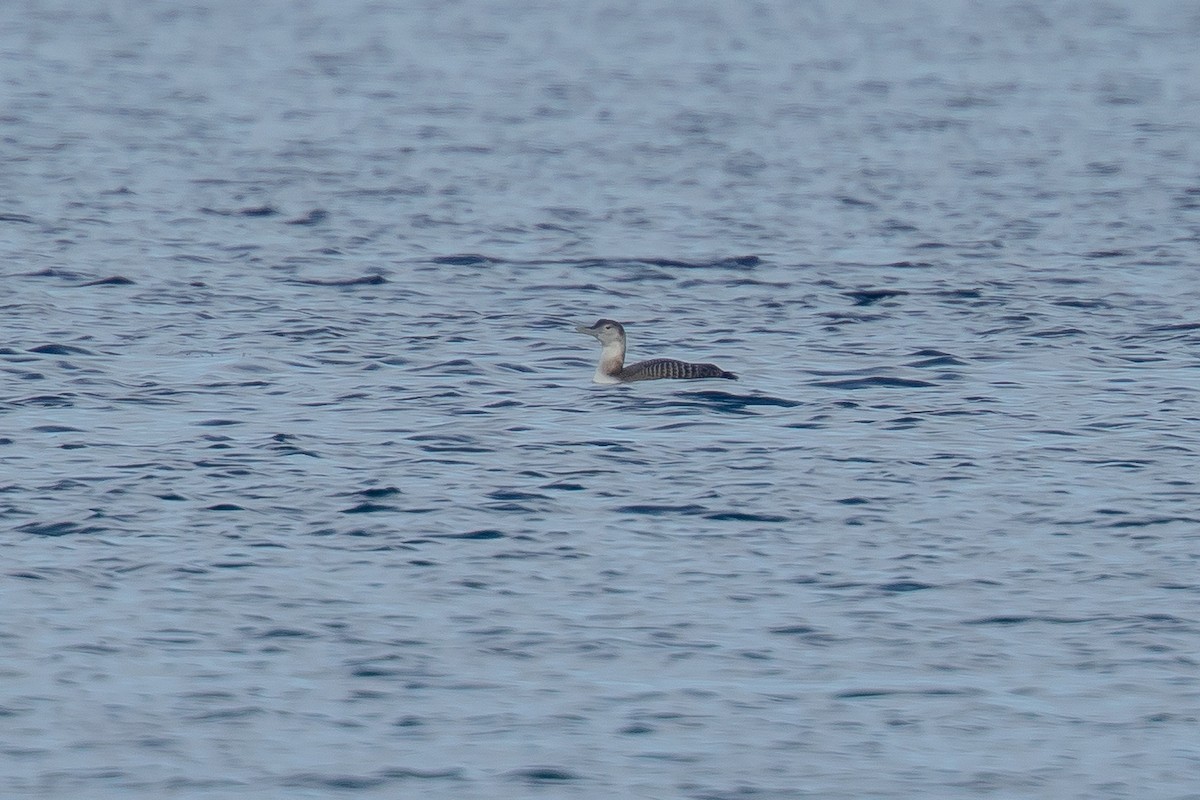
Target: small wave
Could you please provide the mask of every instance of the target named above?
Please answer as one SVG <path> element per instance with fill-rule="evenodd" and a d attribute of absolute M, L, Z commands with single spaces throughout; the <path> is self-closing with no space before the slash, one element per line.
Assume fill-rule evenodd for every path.
<path fill-rule="evenodd" d="M 677 392 L 676 397 L 690 402 L 686 404 L 696 407 L 705 407 L 719 412 L 738 413 L 745 413 L 747 409 L 758 407 L 783 407 L 787 408 L 802 405 L 800 402 L 761 394 L 739 394 L 715 390 Z"/>
<path fill-rule="evenodd" d="M 544 766 L 520 768 L 507 773 L 509 778 L 537 784 L 552 783 L 557 783 L 581 780 L 582 776 L 565 768 Z"/>
<path fill-rule="evenodd" d="M 894 593 L 903 593 L 934 588 L 932 585 L 914 581 L 897 581 L 892 583 L 881 584 L 878 588 L 885 592 Z"/>
<path fill-rule="evenodd" d="M 635 504 L 617 507 L 615 510 L 619 513 L 623 513 L 656 516 L 661 516 L 674 514 L 691 515 L 699 515 L 704 513 L 708 510 L 702 506 L 693 504 L 683 505 Z"/>
<path fill-rule="evenodd" d="M 62 408 L 74 406 L 74 395 L 37 395 L 25 398 L 15 399 L 7 402 L 17 406 L 32 406 L 48 408 Z"/>
<path fill-rule="evenodd" d="M 84 348 L 65 344 L 47 344 L 32 348 L 27 352 L 49 355 L 95 355 L 95 353 Z"/>
<path fill-rule="evenodd" d="M 939 385 L 928 381 L 882 376 L 875 377 L 817 382 L 811 385 L 823 388 L 854 390 L 878 388 L 925 388 Z"/>
<path fill-rule="evenodd" d="M 216 209 L 208 207 L 202 207 L 198 210 L 202 213 L 219 216 L 265 217 L 278 215 L 280 212 L 275 207 L 268 205 L 248 207 L 238 209 Z"/>
<path fill-rule="evenodd" d="M 119 275 L 115 275 L 104 278 L 94 280 L 80 284 L 80 287 L 102 286 L 133 285 L 135 282 L 131 279 Z"/>
<path fill-rule="evenodd" d="M 842 294 L 854 301 L 854 305 L 859 306 L 863 306 L 872 305 L 881 301 L 895 297 L 907 295 L 909 292 L 901 290 L 877 289 L 879 290 L 860 290 L 848 292 Z"/>
<path fill-rule="evenodd" d="M 1068 624 L 1081 624 L 1095 621 L 1097 617 L 1058 617 L 1043 615 L 999 615 L 967 620 L 962 624 L 973 625 L 1001 625 L 1006 626 L 1033 623 Z"/>
<path fill-rule="evenodd" d="M 491 264 L 502 263 L 500 260 L 491 258 L 480 254 L 458 254 L 454 255 L 440 256 L 430 259 L 432 263 L 441 265 L 456 266 L 482 266 Z"/>
<path fill-rule="evenodd" d="M 365 285 L 374 286 L 388 283 L 387 279 L 377 274 L 356 277 L 324 280 L 320 279 L 294 279 L 293 283 L 312 286 L 333 287 L 344 287 Z"/>
<path fill-rule="evenodd" d="M 324 221 L 329 217 L 329 213 L 323 209 L 313 209 L 301 216 L 287 220 L 285 224 L 294 225 L 301 225 L 303 226 L 314 225 Z"/>
<path fill-rule="evenodd" d="M 705 519 L 717 521 L 771 522 L 772 523 L 787 522 L 789 518 L 781 515 L 743 512 L 717 512 L 704 515 Z"/>
<path fill-rule="evenodd" d="M 82 535 L 100 533 L 107 529 L 99 526 L 89 526 L 67 521 L 59 522 L 32 522 L 19 526 L 15 529 L 20 532 L 38 536 L 57 537 L 72 535 Z"/>
<path fill-rule="evenodd" d="M 834 697 L 840 699 L 866 699 L 880 697 L 907 696 L 930 696 L 934 697 L 953 696 L 970 696 L 982 694 L 981 690 L 970 688 L 951 688 L 936 687 L 923 689 L 905 688 L 894 689 L 890 688 L 869 688 L 846 690 L 835 693 Z"/>
<path fill-rule="evenodd" d="M 346 514 L 360 514 L 384 512 L 395 511 L 401 510 L 395 506 L 367 501 L 365 501 L 354 506 L 342 510 L 341 513 Z"/>
<path fill-rule="evenodd" d="M 444 539 L 479 540 L 487 540 L 504 538 L 507 536 L 503 532 L 493 529 L 483 529 L 464 533 L 442 534 L 431 534 L 429 538 Z"/>

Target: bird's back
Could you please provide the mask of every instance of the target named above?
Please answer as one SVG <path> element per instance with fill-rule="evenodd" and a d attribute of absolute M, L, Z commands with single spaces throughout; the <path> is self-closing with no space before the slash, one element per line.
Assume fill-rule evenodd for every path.
<path fill-rule="evenodd" d="M 710 363 L 691 363 L 673 359 L 662 358 L 643 361 L 622 368 L 616 377 L 622 382 L 661 379 L 689 379 L 722 378 L 737 380 L 737 376 Z"/>

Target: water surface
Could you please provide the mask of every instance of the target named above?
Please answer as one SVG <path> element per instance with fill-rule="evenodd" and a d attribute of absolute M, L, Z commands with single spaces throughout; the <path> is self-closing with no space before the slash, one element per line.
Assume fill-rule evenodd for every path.
<path fill-rule="evenodd" d="M 834 798 L 1193 798 L 1200 765 L 1198 399 L 1200 324 L 1200 90 L 1195 82 L 1200 18 L 1188 3 L 991 5 L 967 2 L 535 4 L 193 1 L 181 4 L 9 3 L 0 12 L 1 126 L 0 569 L 0 795 L 17 797 Z M 633 359 L 666 356 L 719 363 L 742 380 L 593 387 L 595 343 L 572 329 L 604 315 L 627 323 Z"/>

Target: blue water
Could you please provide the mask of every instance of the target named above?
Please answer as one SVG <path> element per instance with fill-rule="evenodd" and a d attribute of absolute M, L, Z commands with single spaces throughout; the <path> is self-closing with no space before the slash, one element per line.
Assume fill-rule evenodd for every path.
<path fill-rule="evenodd" d="M 1200 16 L 1191 2 L 545 3 L 189 0 L 171 4 L 61 1 L 0 5 L 0 794 L 12 798 L 846 798 L 1197 798 L 1200 769 L 1200 82 Z M 742 380 L 593 386 L 597 344 L 573 329 L 604 315 L 627 323 L 632 357 L 714 361 Z"/>

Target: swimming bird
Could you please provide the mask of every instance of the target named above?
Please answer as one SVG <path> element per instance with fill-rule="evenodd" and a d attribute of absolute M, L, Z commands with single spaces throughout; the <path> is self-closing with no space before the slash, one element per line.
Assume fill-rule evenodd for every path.
<path fill-rule="evenodd" d="M 613 384 L 656 379 L 688 379 L 721 378 L 737 380 L 737 376 L 710 363 L 698 364 L 663 358 L 643 361 L 623 367 L 627 341 L 625 330 L 619 322 L 601 318 L 592 326 L 577 325 L 576 330 L 599 339 L 603 349 L 592 381 L 601 384 Z"/>

